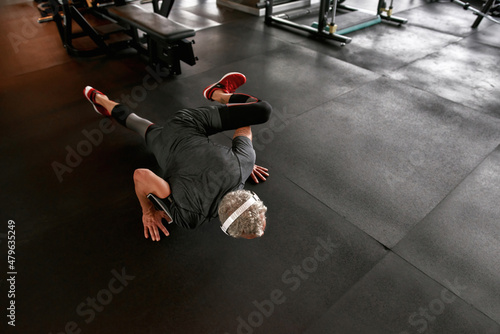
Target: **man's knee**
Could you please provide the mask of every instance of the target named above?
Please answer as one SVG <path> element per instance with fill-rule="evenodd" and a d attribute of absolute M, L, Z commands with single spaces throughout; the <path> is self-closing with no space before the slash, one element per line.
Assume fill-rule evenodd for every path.
<path fill-rule="evenodd" d="M 258 101 L 259 109 L 259 123 L 264 123 L 268 121 L 272 112 L 272 107 L 268 102 L 264 101 L 260 101 L 259 103 Z"/>

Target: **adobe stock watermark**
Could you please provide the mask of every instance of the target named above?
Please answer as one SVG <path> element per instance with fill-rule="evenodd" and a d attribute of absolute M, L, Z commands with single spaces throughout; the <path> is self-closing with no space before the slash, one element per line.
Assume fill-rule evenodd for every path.
<path fill-rule="evenodd" d="M 162 68 L 158 63 L 155 68 L 152 68 L 148 65 L 145 69 L 147 73 L 143 78 L 142 83 L 133 87 L 129 94 L 121 94 L 119 99 L 117 99 L 117 102 L 126 105 L 131 109 L 136 109 L 138 106 L 138 104 L 146 100 L 149 92 L 157 89 L 164 80 L 166 78 L 170 76 L 170 72 L 168 69 Z"/>
<path fill-rule="evenodd" d="M 100 145 L 103 141 L 105 133 L 106 135 L 114 131 L 116 127 L 112 120 L 108 118 L 103 118 L 99 123 L 99 127 L 94 129 L 88 130 L 85 129 L 80 132 L 84 138 L 77 143 L 74 148 L 68 144 L 65 148 L 66 152 L 64 163 L 57 161 L 52 161 L 51 166 L 56 176 L 61 184 L 63 181 L 63 175 L 66 173 L 70 173 L 82 163 L 84 157 L 88 156 L 92 153 L 94 148 Z"/>
<path fill-rule="evenodd" d="M 99 290 L 95 296 L 96 297 L 88 297 L 77 306 L 75 311 L 77 315 L 83 318 L 85 324 L 89 324 L 96 319 L 97 313 L 102 312 L 113 300 L 114 296 L 122 292 L 135 277 L 127 274 L 124 267 L 120 272 L 114 269 L 111 272 L 113 276 L 109 281 L 106 288 Z M 63 331 L 54 333 L 50 332 L 49 334 L 78 334 L 82 333 L 82 329 L 78 322 L 71 320 L 66 323 Z"/>
<path fill-rule="evenodd" d="M 408 324 L 412 327 L 412 331 L 403 331 L 398 334 L 424 333 L 428 328 L 430 323 L 433 323 L 439 316 L 445 312 L 446 306 L 452 303 L 457 299 L 456 295 L 444 287 L 441 291 L 439 296 L 430 301 L 427 305 L 419 307 L 418 311 L 411 313 L 408 319 Z M 458 282 L 458 278 L 455 278 L 453 283 L 446 281 L 446 285 L 450 287 L 459 295 L 463 291 L 467 289 L 467 286 L 463 285 Z"/>
<path fill-rule="evenodd" d="M 273 108 L 271 115 L 271 119 L 266 123 L 266 126 L 260 129 L 253 134 L 253 141 L 252 139 L 254 149 L 261 151 L 265 149 L 265 147 L 274 141 L 277 134 L 281 132 L 286 128 L 289 123 L 287 116 L 289 112 L 286 106 L 281 109 L 277 108 Z"/>
<path fill-rule="evenodd" d="M 10 32 L 6 35 L 9 41 L 16 54 L 19 53 L 21 45 L 26 43 L 37 36 L 41 28 L 41 26 L 37 23 L 38 17 L 34 16 L 30 18 L 24 16 L 21 20 L 22 24 L 19 27 L 19 32 Z"/>
<path fill-rule="evenodd" d="M 301 262 L 284 271 L 281 277 L 281 283 L 285 285 L 285 288 L 276 288 L 269 293 L 269 298 L 261 301 L 255 300 L 251 302 L 255 310 L 251 312 L 246 316 L 238 316 L 236 319 L 236 334 L 252 334 L 255 329 L 263 325 L 266 319 L 272 316 L 277 306 L 281 305 L 286 302 L 288 294 L 299 289 L 303 282 L 309 279 L 313 273 L 315 273 L 322 262 L 333 256 L 335 249 L 339 248 L 340 244 L 333 243 L 329 235 L 325 240 L 320 237 L 316 239 L 318 243 L 312 255 L 304 258 Z M 223 334 L 229 334 L 227 331 Z"/>
<path fill-rule="evenodd" d="M 64 162 L 52 161 L 51 166 L 59 182 L 63 183 L 63 174 L 70 173 L 83 162 L 83 158 L 88 156 L 92 153 L 94 148 L 100 145 L 103 141 L 104 135 L 112 133 L 116 128 L 111 118 L 104 118 L 99 123 L 98 128 L 87 130 L 85 129 L 81 131 L 83 138 L 73 147 L 69 145 L 65 146 L 66 154 Z M 149 65 L 145 68 L 147 73 L 143 78 L 141 85 L 137 85 L 132 88 L 130 94 L 122 93 L 116 101 L 127 106 L 132 109 L 135 109 L 139 103 L 145 100 L 149 92 L 157 88 L 169 74 L 169 72 L 164 72 L 158 64 L 154 70 Z"/>

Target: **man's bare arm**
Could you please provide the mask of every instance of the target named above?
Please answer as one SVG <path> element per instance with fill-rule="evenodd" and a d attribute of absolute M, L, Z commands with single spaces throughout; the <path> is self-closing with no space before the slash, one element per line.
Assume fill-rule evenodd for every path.
<path fill-rule="evenodd" d="M 167 219 L 166 214 L 162 211 L 157 211 L 147 197 L 147 195 L 151 193 L 160 198 L 166 198 L 172 193 L 169 185 L 166 181 L 159 177 L 151 171 L 147 169 L 136 169 L 134 175 L 135 191 L 141 205 L 143 213 L 144 234 L 147 239 L 150 233 L 152 241 L 159 241 L 160 239 L 159 228 L 167 237 L 169 233 L 160 220 L 163 218 Z"/>
<path fill-rule="evenodd" d="M 134 176 L 135 190 L 143 211 L 147 211 L 151 208 L 154 207 L 147 197 L 148 194 L 152 193 L 160 198 L 165 198 L 170 195 L 171 191 L 169 184 L 164 180 L 155 174 L 151 170 L 145 169 L 135 169 Z"/>
<path fill-rule="evenodd" d="M 266 181 L 266 178 L 269 176 L 268 169 L 264 167 L 256 165 L 255 164 L 251 174 L 251 178 L 255 183 L 259 183 L 259 180 L 264 181 Z M 248 137 L 252 142 L 252 136 L 251 127 L 249 126 L 248 126 L 236 129 L 234 135 L 233 134 L 233 139 L 239 136 L 243 136 Z"/>
<path fill-rule="evenodd" d="M 245 127 L 242 127 L 235 130 L 235 132 L 233 136 L 233 139 L 239 136 L 243 136 L 248 137 L 252 142 L 252 133 L 250 125 Z"/>

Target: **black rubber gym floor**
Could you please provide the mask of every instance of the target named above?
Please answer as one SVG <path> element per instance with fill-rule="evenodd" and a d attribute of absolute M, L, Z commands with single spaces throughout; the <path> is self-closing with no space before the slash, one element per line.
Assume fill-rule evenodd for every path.
<path fill-rule="evenodd" d="M 288 29 L 264 26 L 263 19 L 216 5 L 215 0 L 176 2 L 170 18 L 197 29 L 195 51 L 200 60 L 194 67 L 182 66 L 183 73 L 175 78 L 157 75 L 154 88 L 144 89 L 144 81 L 152 70 L 132 51 L 113 58 L 77 59 L 65 54 L 54 23 L 37 25 L 38 12 L 32 2 L 7 1 L 0 9 L 0 36 L 1 176 L 1 320 L 6 333 L 207 333 L 324 334 L 500 333 L 500 61 L 500 26 L 484 20 L 476 31 L 469 27 L 476 17 L 455 4 L 408 0 L 394 2 L 396 15 L 410 19 L 406 27 L 382 24 L 350 34 L 353 43 L 343 47 Z M 215 221 L 194 231 L 168 226 L 171 235 L 157 243 L 144 239 L 140 207 L 134 193 L 132 174 L 135 168 L 159 169 L 139 136 L 115 124 L 104 123 L 84 98 L 81 90 L 89 84 L 117 99 L 127 100 L 137 113 L 159 124 L 180 107 L 205 105 L 202 88 L 231 70 L 246 73 L 248 81 L 242 89 L 272 103 L 275 111 L 270 122 L 253 128 L 257 163 L 271 169 L 267 183 L 247 186 L 258 193 L 268 207 L 268 226 L 264 238 L 238 241 L 223 235 Z M 369 10 L 377 1 L 346 0 Z M 231 133 L 218 134 L 215 140 L 229 144 Z"/>

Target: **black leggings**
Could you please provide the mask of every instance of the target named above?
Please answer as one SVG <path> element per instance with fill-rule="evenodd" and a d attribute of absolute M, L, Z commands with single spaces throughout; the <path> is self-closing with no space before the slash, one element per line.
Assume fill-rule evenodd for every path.
<path fill-rule="evenodd" d="M 269 120 L 272 109 L 271 105 L 266 102 L 245 94 L 233 94 L 230 99 L 228 105 L 223 105 L 218 107 L 220 117 L 223 131 L 236 129 L 241 127 L 265 123 Z"/>
<path fill-rule="evenodd" d="M 229 100 L 229 104 L 217 106 L 221 121 L 221 131 L 232 130 L 242 127 L 265 123 L 269 120 L 272 109 L 271 105 L 252 96 L 244 94 L 233 94 Z M 112 111 L 112 116 L 121 124 L 145 137 L 148 132 L 153 129 L 159 127 L 147 120 L 139 117 L 130 111 L 126 105 L 117 105 Z"/>

